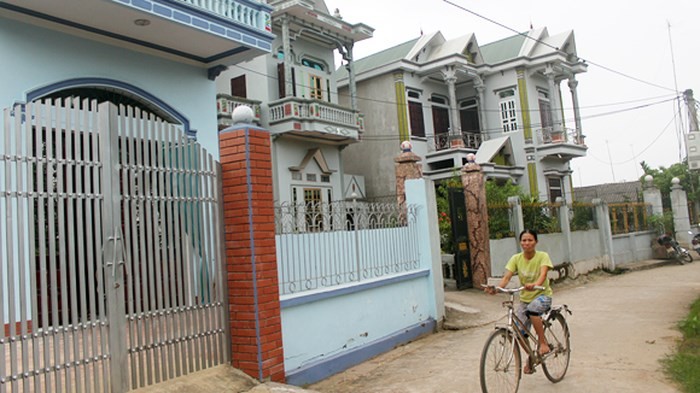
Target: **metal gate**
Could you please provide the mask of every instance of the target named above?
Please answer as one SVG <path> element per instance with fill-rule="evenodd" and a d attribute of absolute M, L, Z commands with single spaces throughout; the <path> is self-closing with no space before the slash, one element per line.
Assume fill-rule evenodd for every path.
<path fill-rule="evenodd" d="M 0 140 L 0 290 L 0 316 L 4 330 L 0 338 L 0 392 L 58 392 L 129 391 L 229 361 L 223 267 L 219 177 L 220 165 L 199 145 L 177 127 L 137 108 L 72 99 L 31 103 L 4 110 L 3 136 Z"/>
<path fill-rule="evenodd" d="M 451 227 L 453 236 L 454 250 L 454 264 L 453 275 L 456 281 L 456 285 L 458 289 L 470 288 L 473 286 L 471 260 L 468 237 L 467 209 L 465 204 L 464 191 L 459 188 L 450 188 L 448 191 L 448 199 L 452 225 Z"/>

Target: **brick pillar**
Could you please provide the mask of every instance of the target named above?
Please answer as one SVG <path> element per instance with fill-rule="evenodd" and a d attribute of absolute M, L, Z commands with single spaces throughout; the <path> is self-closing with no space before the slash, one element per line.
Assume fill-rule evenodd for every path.
<path fill-rule="evenodd" d="M 281 324 L 281 313 L 277 270 L 270 140 L 270 134 L 265 130 L 249 124 L 237 124 L 220 132 L 219 141 L 222 173 L 228 295 L 229 299 L 229 320 L 233 366 L 261 381 L 270 380 L 277 382 L 285 382 L 284 359 Z"/>
<path fill-rule="evenodd" d="M 480 288 L 480 284 L 487 284 L 487 280 L 491 275 L 490 244 L 490 239 L 488 224 L 488 216 L 484 177 L 480 166 L 474 162 L 474 154 L 467 154 L 467 162 L 461 170 L 461 178 L 464 191 L 465 203 L 467 211 L 467 223 L 469 247 L 471 259 L 472 275 L 472 283 L 475 288 Z"/>
<path fill-rule="evenodd" d="M 406 201 L 405 188 L 405 181 L 411 179 L 419 179 L 423 177 L 420 162 L 421 158 L 411 151 L 412 147 L 410 142 L 404 140 L 401 144 L 402 153 L 399 156 L 394 158 L 395 163 L 396 191 L 398 203 L 402 204 Z"/>

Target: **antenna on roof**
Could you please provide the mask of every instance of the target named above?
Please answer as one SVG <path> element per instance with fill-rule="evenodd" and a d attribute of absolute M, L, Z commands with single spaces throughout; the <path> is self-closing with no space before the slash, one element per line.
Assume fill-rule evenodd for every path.
<path fill-rule="evenodd" d="M 420 36 L 424 35 L 423 34 L 423 31 L 421 27 L 420 29 Z"/>
<path fill-rule="evenodd" d="M 530 30 L 534 29 L 533 24 L 531 19 L 530 22 Z"/>

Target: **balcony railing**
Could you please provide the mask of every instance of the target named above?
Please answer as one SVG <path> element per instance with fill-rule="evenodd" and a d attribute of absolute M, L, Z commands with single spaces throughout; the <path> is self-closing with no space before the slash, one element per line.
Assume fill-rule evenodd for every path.
<path fill-rule="evenodd" d="M 538 143 L 541 145 L 545 144 L 566 143 L 585 146 L 584 140 L 584 136 L 582 135 L 574 129 L 566 128 L 560 130 L 556 130 L 552 127 L 545 127 L 537 130 Z"/>
<path fill-rule="evenodd" d="M 267 6 L 259 1 L 253 0 L 177 0 L 177 1 L 209 12 L 221 17 L 235 21 L 261 31 L 272 32 L 270 13 L 265 11 Z"/>
<path fill-rule="evenodd" d="M 253 120 L 259 125 L 261 121 L 261 114 L 260 101 L 250 100 L 244 98 L 231 96 L 223 94 L 217 94 L 217 117 L 219 126 L 227 127 L 232 125 L 232 114 L 234 109 L 239 106 L 248 106 L 253 110 L 254 118 Z"/>
<path fill-rule="evenodd" d="M 270 104 L 270 117 L 269 121 L 272 129 L 276 125 L 289 121 L 299 122 L 300 129 L 296 127 L 287 131 L 312 131 L 356 138 L 364 131 L 364 118 L 360 113 L 341 106 L 326 102 L 293 97 L 288 97 Z"/>
<path fill-rule="evenodd" d="M 482 142 L 487 139 L 486 136 L 480 133 L 470 132 L 463 132 L 460 134 L 448 134 L 446 133 L 433 135 L 432 144 L 432 151 L 438 151 L 453 148 L 464 148 L 478 150 Z"/>

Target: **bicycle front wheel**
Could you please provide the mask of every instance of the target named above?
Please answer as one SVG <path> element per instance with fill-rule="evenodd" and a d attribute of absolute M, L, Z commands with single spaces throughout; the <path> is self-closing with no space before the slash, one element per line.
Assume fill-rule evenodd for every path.
<path fill-rule="evenodd" d="M 480 380 L 483 393 L 517 392 L 521 376 L 521 359 L 519 347 L 512 333 L 505 329 L 498 329 L 492 333 L 486 342 L 481 355 L 480 368 Z"/>
<path fill-rule="evenodd" d="M 684 252 L 686 253 L 682 253 L 679 257 L 682 263 L 689 263 L 693 261 L 693 257 L 692 256 L 689 252 Z"/>
<path fill-rule="evenodd" d="M 549 320 L 546 325 L 544 333 L 551 352 L 547 356 L 543 362 L 543 370 L 546 376 L 551 382 L 556 383 L 562 380 L 567 372 L 570 359 L 570 335 L 567 323 L 561 314 L 557 314 L 553 319 Z"/>

